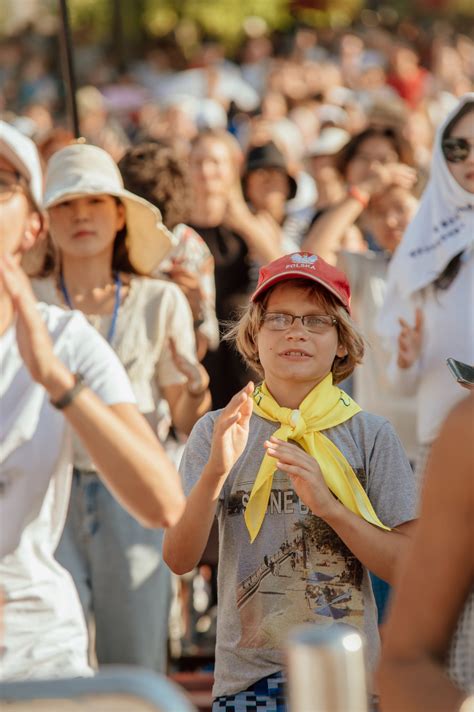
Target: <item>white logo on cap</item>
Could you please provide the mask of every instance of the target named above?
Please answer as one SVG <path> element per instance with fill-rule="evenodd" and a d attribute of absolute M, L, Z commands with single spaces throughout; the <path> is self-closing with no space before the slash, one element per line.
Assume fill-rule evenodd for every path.
<path fill-rule="evenodd" d="M 317 261 L 318 257 L 315 255 L 304 255 L 297 253 L 290 256 L 292 262 L 302 265 L 312 265 Z"/>

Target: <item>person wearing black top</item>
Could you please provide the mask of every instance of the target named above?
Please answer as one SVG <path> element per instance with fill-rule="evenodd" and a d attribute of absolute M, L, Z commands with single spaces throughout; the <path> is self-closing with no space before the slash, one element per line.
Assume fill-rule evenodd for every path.
<path fill-rule="evenodd" d="M 242 154 L 238 144 L 230 134 L 222 130 L 207 130 L 196 137 L 192 144 L 190 158 L 190 172 L 192 192 L 192 205 L 187 224 L 199 233 L 208 246 L 215 260 L 216 300 L 216 312 L 221 328 L 238 315 L 240 307 L 248 301 L 248 296 L 254 287 L 252 265 L 254 261 L 267 262 L 282 254 L 281 242 L 276 238 L 270 216 L 252 214 L 244 201 L 240 187 L 239 168 L 242 162 Z M 223 407 L 235 393 L 243 387 L 252 376 L 230 344 L 222 340 L 216 351 L 209 351 L 203 362 L 210 376 L 210 385 L 214 408 Z"/>

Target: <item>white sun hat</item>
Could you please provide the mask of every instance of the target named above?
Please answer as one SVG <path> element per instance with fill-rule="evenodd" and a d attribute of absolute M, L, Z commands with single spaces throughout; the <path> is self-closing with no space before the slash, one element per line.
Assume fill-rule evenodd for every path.
<path fill-rule="evenodd" d="M 126 243 L 130 262 L 139 273 L 150 274 L 160 263 L 175 243 L 175 238 L 163 223 L 160 211 L 154 205 L 124 188 L 123 180 L 117 165 L 109 154 L 101 148 L 83 143 L 68 146 L 54 153 L 47 166 L 43 206 L 46 210 L 68 200 L 88 195 L 110 195 L 119 199 L 125 207 L 127 236 Z"/>
<path fill-rule="evenodd" d="M 40 161 L 37 149 L 32 140 L 23 134 L 16 128 L 0 119 L 0 155 L 9 161 L 18 172 L 27 181 L 30 193 L 33 200 L 37 207 L 41 206 L 42 198 L 42 183 L 43 181 Z"/>

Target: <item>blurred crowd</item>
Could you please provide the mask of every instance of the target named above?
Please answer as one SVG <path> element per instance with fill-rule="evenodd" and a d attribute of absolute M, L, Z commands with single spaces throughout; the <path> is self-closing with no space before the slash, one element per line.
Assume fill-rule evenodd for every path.
<path fill-rule="evenodd" d="M 166 144 L 166 152 L 155 150 L 157 181 L 153 196 L 142 177 L 139 193 L 162 207 L 168 199 L 173 203 L 164 219 L 170 229 L 183 222 L 203 236 L 216 262 L 217 316 L 221 322 L 229 318 L 255 283 L 259 263 L 298 248 L 316 250 L 335 264 L 340 249 L 356 253 L 393 247 L 402 229 L 383 235 L 377 219 L 396 198 L 382 198 L 382 188 L 399 187 L 398 196 L 408 191 L 406 211 L 411 212 L 428 179 L 434 131 L 462 95 L 471 89 L 474 75 L 474 47 L 470 37 L 441 25 L 422 29 L 409 22 L 401 23 L 397 32 L 379 27 L 320 31 L 304 26 L 287 35 L 262 31 L 246 38 L 231 61 L 218 40 L 205 39 L 187 59 L 173 34 L 145 48 L 141 58 L 130 62 L 127 71 L 120 71 L 99 47 L 80 41 L 74 49 L 80 134 L 89 142 L 105 149 L 118 162 L 137 144 Z M 5 40 L 0 50 L 2 116 L 34 140 L 45 164 L 52 154 L 73 139 L 64 111 L 65 86 L 58 73 L 56 44 L 29 33 Z M 341 218 L 327 212 L 344 198 L 349 187 L 361 185 L 378 199 Z M 221 407 L 234 389 L 234 382 L 226 389 L 209 362 L 214 406 Z M 204 328 L 211 345 L 216 346 L 216 326 L 209 317 Z M 232 353 L 227 355 L 232 370 L 242 370 Z M 194 288 L 194 317 L 200 311 Z M 185 276 L 174 273 L 184 287 Z"/>
<path fill-rule="evenodd" d="M 174 35 L 145 43 L 139 59 L 129 60 L 125 71 L 100 46 L 87 41 L 79 32 L 74 38 L 75 71 L 79 87 L 78 100 L 82 135 L 109 150 L 117 161 L 129 144 L 145 139 L 177 140 L 185 151 L 196 133 L 206 128 L 227 128 L 237 137 L 243 149 L 277 136 L 294 172 L 300 170 L 310 148 L 323 128 L 337 126 L 353 135 L 374 122 L 400 129 L 414 154 L 415 166 L 426 170 L 434 128 L 459 97 L 471 88 L 474 69 L 473 48 L 469 33 L 462 34 L 439 22 L 425 28 L 406 22 L 395 28 L 357 26 L 355 30 L 318 30 L 305 26 L 286 34 L 261 31 L 245 38 L 231 60 L 218 40 L 205 38 L 185 55 Z M 65 85 L 60 73 L 58 39 L 35 34 L 30 29 L 13 37 L 3 38 L 0 50 L 0 111 L 22 116 L 22 127 L 50 154 L 65 122 Z"/>
<path fill-rule="evenodd" d="M 22 258 L 39 301 L 80 310 L 113 347 L 127 371 L 138 405 L 176 466 L 194 424 L 210 408 L 221 408 L 256 375 L 224 335 L 255 291 L 260 267 L 289 254 L 313 253 L 346 273 L 352 293 L 352 315 L 367 343 L 365 358 L 341 385 L 362 408 L 390 420 L 420 483 L 434 441 L 449 410 L 466 395 L 445 368 L 447 355 L 474 364 L 472 211 L 474 200 L 474 43 L 467 35 L 436 26 L 423 30 L 407 23 L 396 32 L 378 27 L 318 31 L 303 25 L 288 35 L 262 31 L 246 38 L 231 60 L 218 40 L 207 39 L 186 59 L 174 36 L 156 42 L 122 72 L 96 46 L 80 45 L 74 50 L 78 87 L 76 96 L 81 138 L 77 143 L 65 113 L 65 85 L 58 75 L 55 45 L 28 33 L 5 39 L 0 48 L 0 119 L 35 143 L 46 179 L 43 206 L 48 212 L 48 235 Z M 198 651 L 203 642 L 213 647 L 216 622 L 216 532 L 191 580 L 176 582 L 162 562 L 162 532 L 145 530 L 107 492 L 81 442 L 75 442 L 73 489 L 66 527 L 55 556 L 73 576 L 86 617 L 95 616 L 95 652 L 99 663 L 120 662 L 166 670 L 169 610 L 174 586 L 174 610 L 171 629 L 172 652 Z M 67 226 L 91 208 L 91 195 L 106 195 L 105 210 L 113 210 L 116 235 L 110 263 L 90 253 L 90 272 L 81 274 Z M 145 205 L 162 219 L 169 250 L 163 260 L 146 238 Z M 387 596 L 386 583 L 372 577 L 381 623 Z M 467 690 L 472 680 L 463 665 L 455 680 Z M 107 558 L 107 570 L 96 564 Z"/>

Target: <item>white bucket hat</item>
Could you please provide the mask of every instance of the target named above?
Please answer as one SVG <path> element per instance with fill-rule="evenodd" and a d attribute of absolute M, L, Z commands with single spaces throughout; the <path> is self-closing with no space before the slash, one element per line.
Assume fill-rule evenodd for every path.
<path fill-rule="evenodd" d="M 146 200 L 125 189 L 120 171 L 111 156 L 101 148 L 85 144 L 74 144 L 64 148 L 53 154 L 47 166 L 43 207 L 48 209 L 65 201 L 84 196 L 102 194 L 117 197 L 125 206 L 127 235 L 126 242 L 130 262 L 137 271 L 143 274 L 150 274 L 164 258 L 176 241 L 173 235 L 163 224 L 160 211 Z"/>
<path fill-rule="evenodd" d="M 26 179 L 31 197 L 38 208 L 41 204 L 42 200 L 42 173 L 41 166 L 37 149 L 32 140 L 23 134 L 11 125 L 0 119 L 0 154 L 11 163 L 21 176 Z"/>
<path fill-rule="evenodd" d="M 313 141 L 308 148 L 306 155 L 307 157 L 328 156 L 336 155 L 349 141 L 351 137 L 349 133 L 343 129 L 335 127 L 329 127 L 322 130 L 318 138 Z"/>

